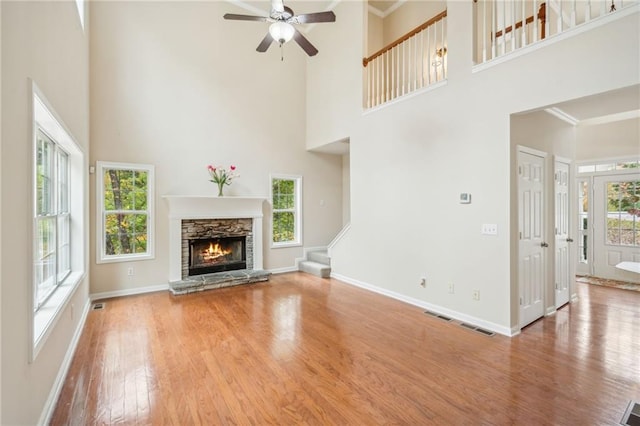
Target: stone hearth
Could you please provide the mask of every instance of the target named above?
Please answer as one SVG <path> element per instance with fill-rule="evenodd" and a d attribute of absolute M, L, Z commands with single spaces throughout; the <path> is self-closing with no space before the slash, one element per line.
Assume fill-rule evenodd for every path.
<path fill-rule="evenodd" d="M 170 268 L 169 287 L 174 295 L 269 280 L 270 273 L 262 269 L 262 205 L 265 198 L 223 197 L 174 196 L 163 196 L 169 207 L 169 217 L 170 227 L 169 232 L 170 254 L 169 264 Z M 188 259 L 189 253 L 188 238 L 216 237 L 223 235 L 246 235 L 247 249 L 247 269 L 189 276 Z"/>

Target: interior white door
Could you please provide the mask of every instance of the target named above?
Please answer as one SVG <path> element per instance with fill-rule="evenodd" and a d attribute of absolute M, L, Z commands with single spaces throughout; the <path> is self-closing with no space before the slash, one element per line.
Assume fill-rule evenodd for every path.
<path fill-rule="evenodd" d="M 556 160 L 554 164 L 555 210 L 555 306 L 558 308 L 569 302 L 570 268 L 570 244 L 573 240 L 569 236 L 569 200 L 570 193 L 569 189 L 570 167 L 569 163 L 562 161 Z"/>
<path fill-rule="evenodd" d="M 545 160 L 544 154 L 538 155 L 529 152 L 518 151 L 518 170 L 519 256 L 518 262 L 520 309 L 520 327 L 523 327 L 544 315 L 544 296 L 545 262 L 544 250 L 547 245 L 544 241 L 544 164 Z"/>
<path fill-rule="evenodd" d="M 636 282 L 640 282 L 640 274 L 616 268 L 617 264 L 625 261 L 640 262 L 640 212 L 638 206 L 640 202 L 640 172 L 603 176 L 594 177 L 593 234 L 594 245 L 593 256 L 593 274 L 597 277 Z"/>

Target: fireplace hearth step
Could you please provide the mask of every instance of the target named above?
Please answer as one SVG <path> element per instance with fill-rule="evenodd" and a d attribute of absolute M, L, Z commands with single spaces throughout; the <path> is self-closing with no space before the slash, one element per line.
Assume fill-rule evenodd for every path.
<path fill-rule="evenodd" d="M 311 251 L 307 253 L 307 259 L 300 262 L 299 265 L 299 270 L 322 278 L 326 278 L 330 277 L 331 269 L 330 262 L 331 264 L 330 258 L 326 251 Z"/>
<path fill-rule="evenodd" d="M 207 274 L 189 277 L 184 280 L 169 283 L 169 289 L 173 295 L 179 295 L 208 290 L 245 284 L 268 281 L 271 273 L 263 270 L 252 270 L 244 269 L 242 270 L 237 270 Z"/>

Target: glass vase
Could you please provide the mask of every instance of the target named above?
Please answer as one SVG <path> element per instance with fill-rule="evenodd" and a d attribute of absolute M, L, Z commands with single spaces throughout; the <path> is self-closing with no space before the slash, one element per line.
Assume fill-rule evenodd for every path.
<path fill-rule="evenodd" d="M 218 195 L 219 197 L 223 197 L 224 196 L 223 192 L 224 182 L 219 182 L 217 183 L 218 189 Z"/>

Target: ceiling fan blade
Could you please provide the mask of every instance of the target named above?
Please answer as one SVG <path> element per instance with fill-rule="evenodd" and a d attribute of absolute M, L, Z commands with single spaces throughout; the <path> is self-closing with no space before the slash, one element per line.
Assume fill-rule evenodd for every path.
<path fill-rule="evenodd" d="M 295 21 L 296 23 L 303 24 L 314 23 L 331 22 L 335 22 L 336 18 L 335 14 L 331 10 L 326 12 L 322 12 L 306 14 L 299 15 L 292 18 L 291 21 Z"/>
<path fill-rule="evenodd" d="M 258 46 L 256 49 L 259 52 L 266 52 L 274 40 L 270 34 L 268 32 L 262 41 Z"/>
<path fill-rule="evenodd" d="M 278 12 L 280 13 L 284 12 L 284 5 L 282 0 L 272 0 L 272 11 Z"/>
<path fill-rule="evenodd" d="M 224 19 L 231 20 L 252 21 L 263 21 L 261 22 L 267 21 L 268 18 L 266 17 L 250 15 L 234 14 L 230 14 L 228 13 L 223 16 Z"/>
<path fill-rule="evenodd" d="M 300 46 L 309 56 L 313 56 L 317 54 L 319 52 L 318 51 L 296 28 L 295 31 L 293 38 Z"/>

